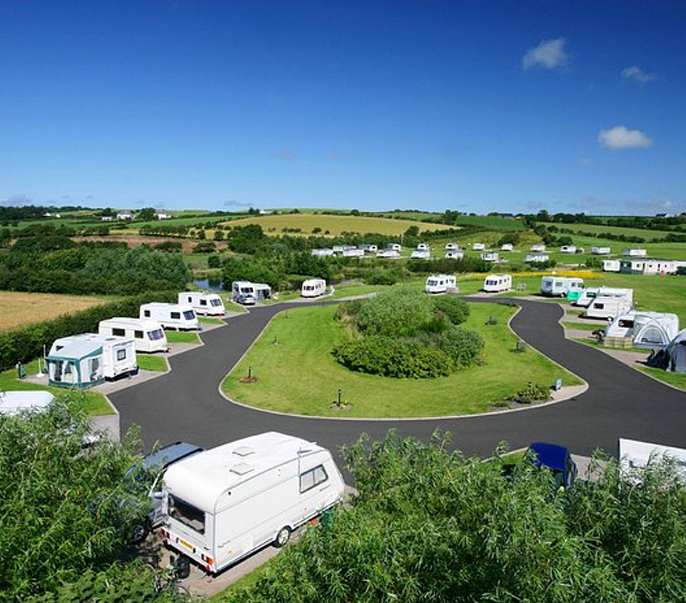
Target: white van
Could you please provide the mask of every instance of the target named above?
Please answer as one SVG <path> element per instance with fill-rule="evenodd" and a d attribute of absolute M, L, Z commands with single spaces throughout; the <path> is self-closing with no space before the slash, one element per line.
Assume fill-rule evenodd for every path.
<path fill-rule="evenodd" d="M 633 289 L 623 288 L 601 287 L 589 288 L 585 289 L 578 299 L 573 302 L 573 305 L 584 307 L 588 307 L 596 297 L 626 297 L 633 302 Z"/>
<path fill-rule="evenodd" d="M 191 558 L 208 572 L 214 574 L 270 543 L 280 548 L 287 542 L 293 530 L 338 503 L 344 493 L 344 482 L 330 452 L 317 444 L 296 437 L 274 432 L 268 432 L 229 443 L 194 455 L 171 465 L 166 471 L 163 503 L 166 519 L 160 532 L 166 545 Z"/>
<path fill-rule="evenodd" d="M 166 353 L 169 349 L 168 342 L 162 326 L 157 321 L 137 318 L 121 317 L 116 317 L 106 320 L 100 321 L 98 329 L 99 334 L 109 336 L 125 337 L 132 338 L 137 352 L 144 352 L 151 353 L 160 351 Z"/>
<path fill-rule="evenodd" d="M 198 292 L 180 292 L 178 295 L 178 303 L 191 305 L 197 315 L 201 315 L 217 317 L 222 317 L 225 313 L 225 308 L 221 298 L 218 294 Z"/>
<path fill-rule="evenodd" d="M 140 306 L 139 315 L 140 319 L 153 319 L 160 323 L 165 329 L 186 330 L 200 330 L 200 324 L 193 308 L 189 305 L 182 304 L 164 303 L 153 302 L 153 303 L 144 304 Z"/>
<path fill-rule="evenodd" d="M 508 291 L 512 288 L 512 275 L 508 274 L 491 274 L 486 277 L 484 281 L 483 290 L 486 292 L 492 293 Z"/>
<path fill-rule="evenodd" d="M 439 274 L 430 276 L 426 279 L 425 292 L 433 294 L 453 292 L 457 291 L 456 278 L 454 275 Z"/>
<path fill-rule="evenodd" d="M 605 297 L 597 296 L 587 308 L 583 316 L 589 318 L 608 319 L 612 320 L 616 317 L 630 311 L 633 306 L 632 300 L 627 297 Z"/>
<path fill-rule="evenodd" d="M 566 297 L 571 292 L 580 295 L 584 287 L 584 282 L 582 278 L 568 277 L 544 276 L 541 282 L 541 294 L 554 297 Z"/>
<path fill-rule="evenodd" d="M 311 298 L 318 297 L 324 295 L 326 291 L 326 281 L 323 279 L 307 279 L 302 283 L 301 292 L 301 297 Z"/>

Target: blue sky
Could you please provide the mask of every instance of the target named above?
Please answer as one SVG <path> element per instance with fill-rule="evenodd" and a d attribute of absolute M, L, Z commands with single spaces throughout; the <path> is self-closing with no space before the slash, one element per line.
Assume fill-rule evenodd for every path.
<path fill-rule="evenodd" d="M 686 3 L 666 1 L 372 1 L 148 0 L 0 1 L 0 203 L 79 204 L 102 207 L 236 210 L 248 207 L 329 207 L 371 210 L 406 208 L 479 212 L 539 210 L 631 214 L 686 211 Z"/>

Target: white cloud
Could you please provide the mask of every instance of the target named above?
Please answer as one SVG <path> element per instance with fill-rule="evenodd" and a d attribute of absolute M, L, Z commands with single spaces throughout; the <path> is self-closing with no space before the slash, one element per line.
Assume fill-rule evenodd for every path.
<path fill-rule="evenodd" d="M 549 40 L 543 41 L 537 46 L 528 50 L 522 59 L 522 67 L 527 70 L 537 67 L 547 69 L 553 69 L 565 66 L 568 62 L 570 55 L 566 52 L 564 47 L 566 42 L 562 37 L 554 40 Z"/>
<path fill-rule="evenodd" d="M 631 130 L 623 126 L 616 126 L 610 129 L 604 129 L 599 132 L 598 137 L 598 141 L 602 146 L 611 150 L 620 150 L 630 148 L 648 147 L 653 145 L 653 141 L 640 130 Z"/>
<path fill-rule="evenodd" d="M 657 76 L 656 74 L 645 71 L 639 67 L 634 65 L 626 68 L 621 71 L 621 77 L 627 80 L 632 80 L 642 84 L 657 80 Z"/>

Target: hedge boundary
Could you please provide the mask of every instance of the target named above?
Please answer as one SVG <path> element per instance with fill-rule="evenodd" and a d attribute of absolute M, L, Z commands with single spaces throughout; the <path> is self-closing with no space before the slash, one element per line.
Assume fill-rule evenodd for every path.
<path fill-rule="evenodd" d="M 79 333 L 97 332 L 99 321 L 118 316 L 139 316 L 139 305 L 153 301 L 176 303 L 178 294 L 173 291 L 164 291 L 141 294 L 73 313 L 62 315 L 55 319 L 0 333 L 0 372 L 14 367 L 19 362 L 25 363 L 43 355 L 43 346 L 49 347 L 55 339 Z"/>

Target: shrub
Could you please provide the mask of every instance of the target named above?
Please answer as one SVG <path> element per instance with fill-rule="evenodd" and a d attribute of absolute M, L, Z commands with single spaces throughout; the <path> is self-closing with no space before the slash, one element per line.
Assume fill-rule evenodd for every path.
<path fill-rule="evenodd" d="M 551 397 L 550 392 L 550 388 L 545 386 L 529 383 L 525 388 L 511 395 L 507 400 L 523 404 L 529 404 L 535 401 L 548 401 Z"/>
<path fill-rule="evenodd" d="M 480 334 L 474 331 L 458 327 L 453 327 L 436 336 L 436 346 L 450 358 L 456 369 L 464 368 L 474 363 L 480 356 L 484 347 L 484 341 Z"/>
<path fill-rule="evenodd" d="M 466 321 L 470 314 L 469 307 L 467 303 L 453 296 L 441 296 L 432 298 L 436 310 L 447 316 L 450 322 L 454 325 L 459 325 Z"/>
<path fill-rule="evenodd" d="M 358 316 L 358 323 L 361 331 L 370 335 L 401 336 L 411 336 L 417 334 L 433 317 L 433 305 L 423 292 L 410 289 L 400 288 L 380 295 L 367 301 L 362 307 Z"/>
<path fill-rule="evenodd" d="M 407 342 L 384 336 L 370 336 L 359 340 L 349 341 L 338 345 L 332 352 L 337 361 L 351 370 L 390 377 L 421 378 L 427 378 L 449 375 L 452 369 L 452 362 L 446 354 L 437 349 L 426 347 L 414 342 Z"/>

